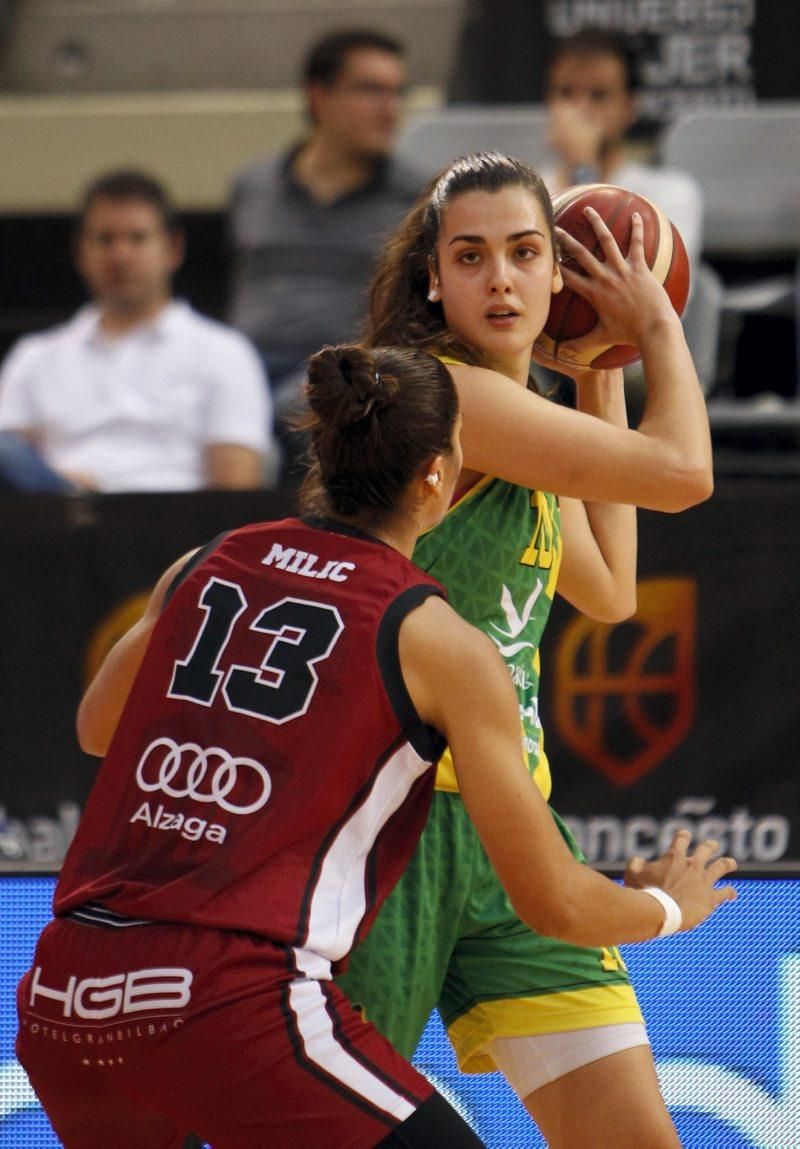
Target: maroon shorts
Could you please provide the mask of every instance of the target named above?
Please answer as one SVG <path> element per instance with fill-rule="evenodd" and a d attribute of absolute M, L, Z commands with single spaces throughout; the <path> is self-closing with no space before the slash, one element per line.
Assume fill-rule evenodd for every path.
<path fill-rule="evenodd" d="M 286 950 L 249 935 L 165 924 L 102 928 L 60 919 L 47 926 L 39 941 L 32 965 L 18 987 L 19 1032 L 16 1051 L 65 1149 L 173 1149 L 191 1129 L 220 1149 L 314 1149 L 376 1146 L 434 1093 L 432 1087 L 360 1015 L 332 982 L 297 977 Z"/>

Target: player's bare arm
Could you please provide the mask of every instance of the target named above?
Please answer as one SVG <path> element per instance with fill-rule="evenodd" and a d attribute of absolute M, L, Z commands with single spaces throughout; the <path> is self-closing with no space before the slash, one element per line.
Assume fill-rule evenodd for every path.
<path fill-rule="evenodd" d="M 615 623 L 625 620 L 635 612 L 637 603 L 636 580 L 637 531 L 634 507 L 618 504 L 586 504 L 580 500 L 562 498 L 559 503 L 561 516 L 563 548 L 557 586 L 558 593 L 582 613 L 599 621 Z"/>
<path fill-rule="evenodd" d="M 430 599 L 402 623 L 400 644 L 401 660 L 408 687 L 420 715 L 446 735 L 451 749 L 463 799 L 491 861 L 519 916 L 537 932 L 579 945 L 608 946 L 655 938 L 664 923 L 664 909 L 648 894 L 619 885 L 573 858 L 521 759 L 519 705 L 506 668 L 490 639 L 459 618 L 442 600 Z M 736 868 L 732 858 L 710 860 L 716 846 L 704 842 L 689 856 L 684 838 L 678 835 L 667 855 L 646 872 L 645 880 L 658 873 L 661 888 L 677 901 L 683 917 L 682 928 L 689 929 L 703 921 L 718 905 L 735 897 L 732 887 L 716 888 L 714 883 Z M 631 877 L 636 881 L 638 862 Z"/>
<path fill-rule="evenodd" d="M 636 508 L 629 504 L 575 500 L 563 496 L 559 501 L 561 517 L 563 548 L 557 586 L 558 593 L 587 616 L 605 622 L 620 622 L 635 613 L 637 598 L 637 523 Z M 628 426 L 622 369 L 585 372 L 576 376 L 576 396 L 578 410 L 595 416 L 614 426 L 624 428 Z"/>
<path fill-rule="evenodd" d="M 195 551 L 183 555 L 162 574 L 151 595 L 143 616 L 112 648 L 82 698 L 77 715 L 77 731 L 81 748 L 89 754 L 103 756 L 107 751 L 132 685 L 141 664 L 152 631 L 161 609 L 166 592 L 179 572 Z"/>
<path fill-rule="evenodd" d="M 672 395 L 659 388 L 658 413 L 655 404 L 656 387 L 649 391 L 648 406 L 651 410 L 648 432 L 611 426 L 592 416 L 562 407 L 519 386 L 497 372 L 478 367 L 450 365 L 464 417 L 462 436 L 465 467 L 482 474 L 490 474 L 519 485 L 588 500 L 630 503 L 649 509 L 670 512 L 682 510 L 707 498 L 711 492 L 711 472 L 703 449 L 695 449 L 694 436 L 682 438 L 686 414 L 677 410 L 684 388 L 679 386 Z"/>

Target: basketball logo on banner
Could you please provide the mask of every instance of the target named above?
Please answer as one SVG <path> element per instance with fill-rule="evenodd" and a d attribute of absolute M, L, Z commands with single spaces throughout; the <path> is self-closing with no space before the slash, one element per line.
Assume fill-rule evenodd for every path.
<path fill-rule="evenodd" d="M 571 749 L 616 786 L 630 786 L 659 764 L 684 738 L 694 720 L 696 692 L 695 648 L 696 628 L 696 583 L 689 579 L 666 578 L 645 580 L 638 584 L 638 609 L 633 618 L 615 626 L 578 616 L 559 636 L 555 666 L 554 710 L 560 736 Z"/>

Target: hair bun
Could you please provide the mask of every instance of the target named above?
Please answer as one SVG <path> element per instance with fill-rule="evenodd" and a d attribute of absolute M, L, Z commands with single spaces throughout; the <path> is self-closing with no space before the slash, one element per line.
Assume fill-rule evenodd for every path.
<path fill-rule="evenodd" d="M 370 531 L 392 515 L 402 513 L 409 484 L 436 455 L 453 450 L 453 429 L 458 410 L 457 392 L 447 367 L 431 354 L 412 348 L 378 346 L 370 349 L 354 344 L 327 347 L 309 359 L 308 384 L 309 411 L 294 426 L 309 431 L 311 464 L 301 490 L 301 504 L 307 512 L 355 517 Z"/>
<path fill-rule="evenodd" d="M 382 376 L 373 351 L 356 345 L 341 345 L 324 348 L 309 360 L 308 383 L 308 397 L 312 410 L 329 425 L 338 429 L 363 422 L 368 423 L 370 415 L 378 412 L 394 399 L 397 386 L 396 379 Z"/>

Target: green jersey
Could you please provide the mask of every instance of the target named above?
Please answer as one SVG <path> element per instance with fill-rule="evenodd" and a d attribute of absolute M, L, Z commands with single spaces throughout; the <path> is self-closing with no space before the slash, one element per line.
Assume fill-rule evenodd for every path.
<path fill-rule="evenodd" d="M 522 729 L 522 748 L 530 772 L 546 799 L 551 787 L 549 766 L 544 749 L 538 702 L 540 671 L 539 645 L 553 599 L 561 558 L 560 516 L 556 497 L 485 476 L 453 503 L 443 521 L 420 539 L 413 556 L 415 562 L 445 585 L 450 603 L 458 614 L 488 635 L 495 643 L 505 661 L 518 694 Z M 449 749 L 439 762 L 436 788 L 453 791 L 458 789 Z"/>

